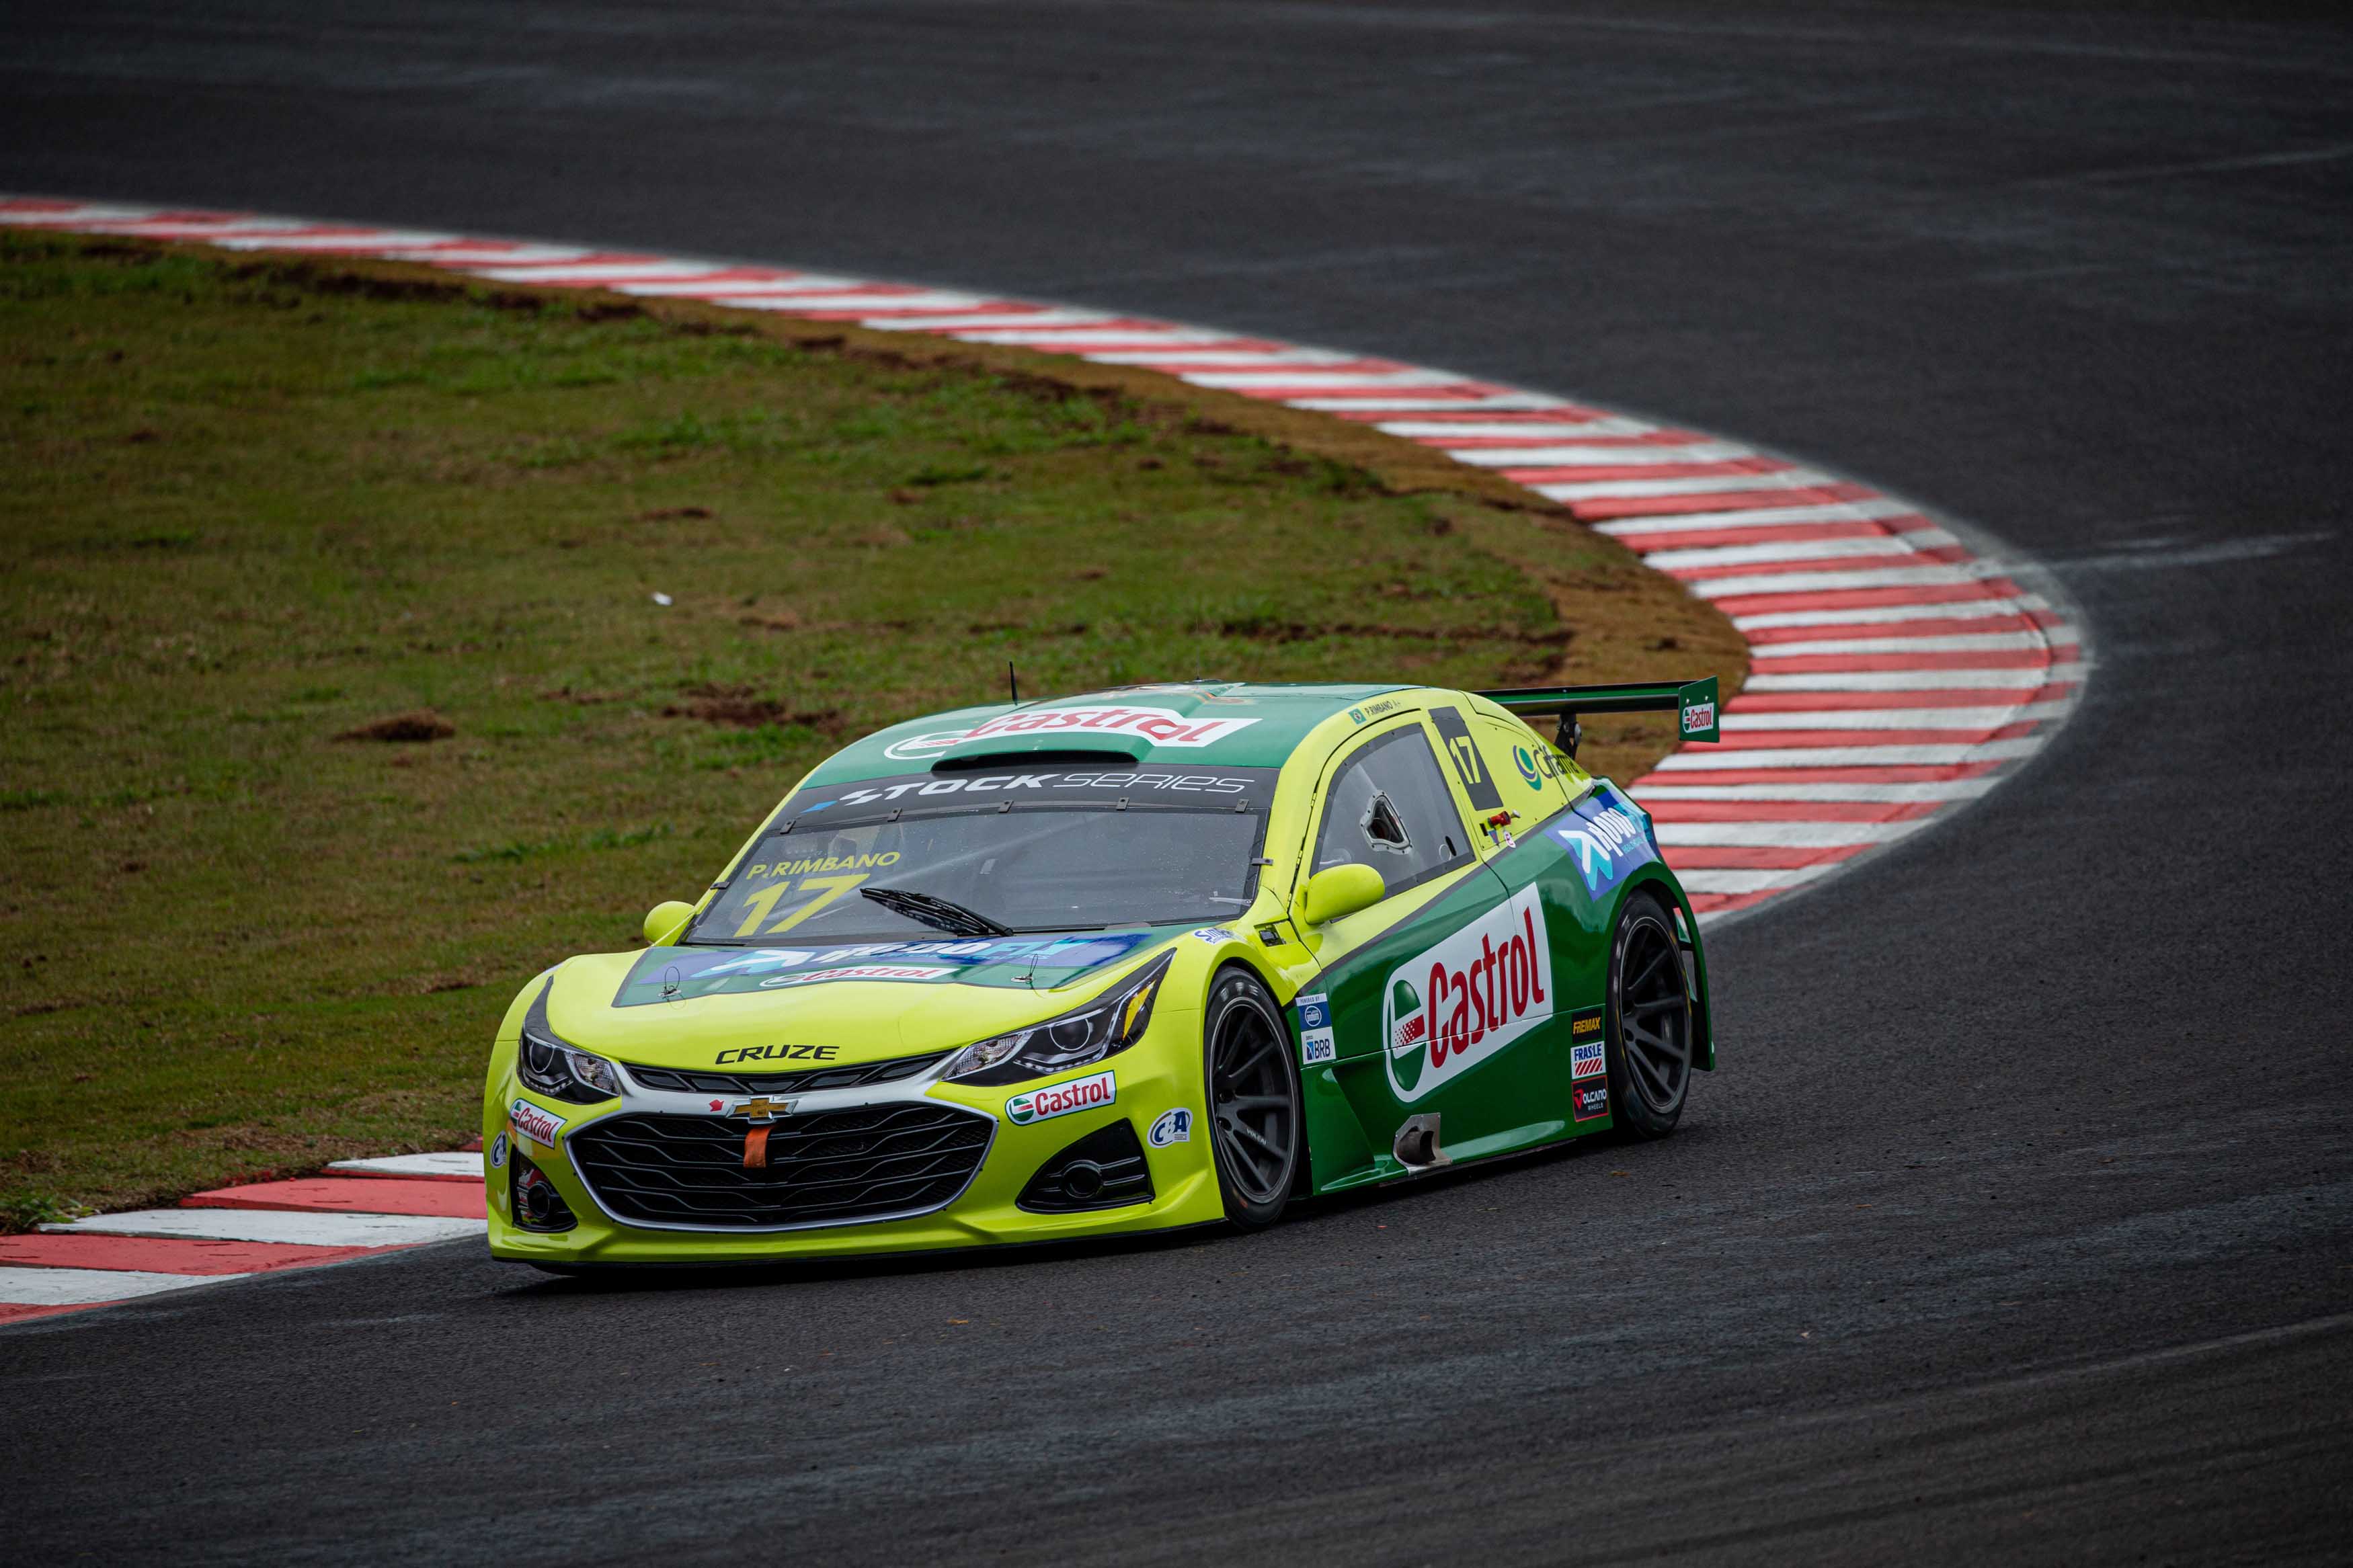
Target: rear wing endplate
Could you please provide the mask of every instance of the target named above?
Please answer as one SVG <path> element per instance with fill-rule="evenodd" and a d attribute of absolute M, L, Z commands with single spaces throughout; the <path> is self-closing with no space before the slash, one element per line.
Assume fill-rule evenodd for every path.
<path fill-rule="evenodd" d="M 1475 692 L 1524 719 L 1537 715 L 1556 714 L 1559 721 L 1555 744 L 1573 757 L 1581 736 L 1580 714 L 1676 710 L 1678 717 L 1678 732 L 1681 742 L 1719 742 L 1718 680 L 1714 675 L 1694 681 L 1507 689 Z"/>

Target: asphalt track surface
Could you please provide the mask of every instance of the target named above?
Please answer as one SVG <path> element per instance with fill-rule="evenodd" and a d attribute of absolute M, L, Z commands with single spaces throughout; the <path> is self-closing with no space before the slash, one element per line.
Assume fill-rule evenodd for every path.
<path fill-rule="evenodd" d="M 1400 1563 L 2343 1561 L 2353 1539 L 2353 1156 L 2345 1089 L 2348 497 L 2353 344 L 2353 33 L 2113 11 L 1147 5 L 180 5 L 90 1 L 0 13 L 0 189 L 316 214 L 786 261 L 1205 320 L 1577 394 L 1768 445 L 1930 502 L 2041 558 L 2077 602 L 2099 664 L 2083 712 L 2025 773 L 1971 812 L 1714 939 L 1724 1063 L 1668 1143 L 1591 1148 L 1307 1213 L 1273 1233 L 1092 1252 L 612 1288 L 540 1280 L 457 1246 L 50 1320 L 0 1337 L 1 1556 L 31 1563 L 165 1550 L 182 1563 L 726 1560 Z"/>

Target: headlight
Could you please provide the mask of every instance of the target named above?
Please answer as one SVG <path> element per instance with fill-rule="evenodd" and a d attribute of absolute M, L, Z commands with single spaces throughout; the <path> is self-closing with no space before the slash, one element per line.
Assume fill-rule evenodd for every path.
<path fill-rule="evenodd" d="M 521 1031 L 517 1058 L 518 1073 L 526 1085 L 541 1094 L 572 1103 L 592 1104 L 617 1098 L 622 1092 L 619 1074 L 613 1062 L 569 1046 L 553 1032 L 548 1021 L 545 999 L 553 981 L 533 1003 Z"/>
<path fill-rule="evenodd" d="M 1094 1062 L 1135 1044 L 1148 1025 L 1152 1006 L 1175 954 L 1165 955 L 1124 984 L 1082 1007 L 1037 1024 L 974 1043 L 957 1054 L 943 1071 L 943 1078 L 980 1084 L 1007 1084 L 1041 1077 Z"/>

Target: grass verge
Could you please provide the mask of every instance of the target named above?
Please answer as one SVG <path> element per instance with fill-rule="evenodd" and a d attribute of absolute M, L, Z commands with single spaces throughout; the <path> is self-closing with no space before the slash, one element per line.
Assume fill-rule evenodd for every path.
<path fill-rule="evenodd" d="M 1120 369 L 668 304 L 469 285 L 418 268 L 252 258 L 105 239 L 0 235 L 0 383 L 9 485 L 0 495 L 0 943 L 16 979 L 0 1007 L 0 1229 L 88 1205 L 116 1208 L 362 1153 L 453 1146 L 470 1134 L 481 1050 L 515 984 L 563 953 L 632 945 L 645 907 L 697 888 L 796 774 L 840 741 L 912 713 L 993 697 L 1010 658 L 1036 693 L 1181 676 L 1496 683 L 1743 672 L 1738 636 L 1704 605 L 1521 491 L 1372 431 Z M 1625 777 L 1666 748 L 1663 726 L 1627 721 L 1597 733 L 1588 758 Z"/>

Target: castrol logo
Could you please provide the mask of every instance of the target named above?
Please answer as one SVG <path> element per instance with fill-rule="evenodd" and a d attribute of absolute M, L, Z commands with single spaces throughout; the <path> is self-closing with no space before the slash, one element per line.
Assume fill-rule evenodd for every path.
<path fill-rule="evenodd" d="M 1113 1104 L 1116 1098 L 1115 1074 L 1107 1070 L 1090 1077 L 1012 1096 L 1005 1102 L 1007 1119 L 1018 1125 Z"/>
<path fill-rule="evenodd" d="M 1388 1076 L 1399 1099 L 1409 1103 L 1500 1052 L 1551 1016 L 1553 1003 L 1549 945 L 1541 900 L 1532 887 L 1392 971 L 1386 988 L 1385 1018 Z"/>

